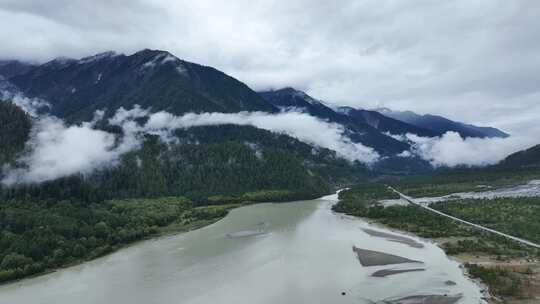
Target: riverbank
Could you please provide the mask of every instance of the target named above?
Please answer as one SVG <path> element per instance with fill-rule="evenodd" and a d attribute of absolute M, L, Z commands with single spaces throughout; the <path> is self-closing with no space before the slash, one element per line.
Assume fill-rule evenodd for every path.
<path fill-rule="evenodd" d="M 476 255 L 468 254 L 453 255 L 448 253 L 445 249 L 445 244 L 463 239 L 459 237 L 432 238 L 421 237 L 418 235 L 409 231 L 397 229 L 379 220 L 363 217 L 358 217 L 377 228 L 388 230 L 413 237 L 419 237 L 423 240 L 435 244 L 445 252 L 449 258 L 459 263 L 463 274 L 466 277 L 477 285 L 481 292 L 484 300 L 491 304 L 501 304 L 500 300 L 489 292 L 489 286 L 479 279 L 472 276 L 469 271 L 466 265 L 469 263 L 477 263 L 475 259 Z M 495 263 L 499 263 L 502 261 L 498 261 L 494 258 L 488 257 L 482 261 L 487 265 L 491 262 L 494 262 L 493 266 L 500 265 Z M 504 303 L 521 304 L 523 302 L 506 302 Z"/>
<path fill-rule="evenodd" d="M 449 249 L 455 244 L 462 241 L 469 242 L 476 238 L 452 236 L 453 237 L 429 238 L 422 238 L 434 243 L 444 251 L 451 258 L 460 263 L 464 274 L 479 286 L 486 301 L 491 304 L 528 304 L 537 303 L 540 299 L 540 260 L 529 257 L 504 257 L 483 252 L 452 253 Z M 413 236 L 418 237 L 418 235 L 406 230 L 400 230 L 382 221 L 369 218 L 362 218 L 371 224 L 384 229 L 388 229 Z M 517 285 L 510 283 L 510 287 L 500 286 L 502 281 L 513 281 L 520 284 L 519 289 L 513 290 Z M 471 267 L 475 267 L 476 272 L 471 271 Z M 515 295 L 507 295 L 515 292 Z"/>
<path fill-rule="evenodd" d="M 181 297 L 184 304 L 217 303 L 308 303 L 314 299 L 320 302 L 348 304 L 377 302 L 398 303 L 402 300 L 430 300 L 424 303 L 447 303 L 444 294 L 454 297 L 461 294 L 465 303 L 477 303 L 480 298 L 479 289 L 463 276 L 457 265 L 435 246 L 413 239 L 425 246 L 421 248 L 414 243 L 404 246 L 388 239 L 396 237 L 388 230 L 372 229 L 386 234 L 374 238 L 358 229 L 371 228 L 364 221 L 334 214 L 330 209 L 337 197 L 333 196 L 320 199 L 281 204 L 255 204 L 231 210 L 225 218 L 205 228 L 141 243 L 108 256 L 45 276 L 0 288 L 0 303 L 31 303 L 37 299 L 43 304 L 68 303 L 92 304 L 105 302 L 124 303 L 169 303 L 170 299 Z M 397 264 L 385 266 L 362 266 L 352 250 L 352 246 L 387 254 L 394 254 L 411 260 L 418 259 L 424 264 Z M 421 267 L 424 271 L 406 272 L 380 277 L 371 276 L 377 271 L 383 269 L 401 270 Z M 265 234 L 246 234 L 242 232 L 263 229 Z M 240 233 L 242 237 L 230 237 Z M 445 282 L 452 281 L 454 286 Z"/>
<path fill-rule="evenodd" d="M 215 196 L 207 199 L 207 205 L 199 206 L 184 197 L 165 197 L 149 199 L 134 199 L 112 200 L 89 205 L 67 201 L 51 203 L 45 202 L 10 201 L 0 205 L 0 237 L 2 250 L 0 250 L 0 284 L 6 284 L 49 273 L 99 258 L 146 240 L 168 235 L 181 233 L 205 227 L 222 219 L 234 208 L 255 203 L 293 201 L 306 198 L 313 198 L 314 194 L 275 190 L 266 190 L 241 194 L 235 197 Z"/>
<path fill-rule="evenodd" d="M 493 303 L 500 303 L 496 299 L 503 299 L 508 303 L 526 303 L 540 300 L 540 266 L 538 250 L 520 245 L 507 239 L 480 232 L 412 205 L 394 205 L 385 207 L 377 202 L 381 199 L 389 199 L 391 195 L 380 186 L 364 186 L 340 196 L 340 202 L 333 208 L 336 211 L 363 218 L 382 227 L 398 230 L 431 240 L 441 248 L 451 257 L 464 265 L 463 269 L 469 277 L 486 284 L 493 295 L 490 300 Z M 474 222 L 496 225 L 492 227 L 508 233 L 518 233 L 520 237 L 534 240 L 537 236 L 537 216 L 535 211 L 540 204 L 540 198 L 515 199 L 507 198 L 490 201 L 480 200 L 462 202 L 458 201 L 447 202 L 433 207 L 453 215 Z"/>
<path fill-rule="evenodd" d="M 103 257 L 128 247 L 133 246 L 141 242 L 162 237 L 199 229 L 212 224 L 220 220 L 226 216 L 229 210 L 242 205 L 238 204 L 229 204 L 220 206 L 196 207 L 189 210 L 191 214 L 186 216 L 183 212 L 166 224 L 159 226 L 153 226 L 143 235 L 122 241 L 118 240 L 112 240 L 109 244 L 100 246 L 90 253 L 86 255 L 77 257 L 70 256 L 65 261 L 51 267 L 42 266 L 32 269 L 28 267 L 19 267 L 6 270 L 0 268 L 0 285 L 9 284 L 23 280 L 51 273 L 71 267 L 99 258 Z"/>
<path fill-rule="evenodd" d="M 160 227 L 156 233 L 148 236 L 146 236 L 141 239 L 128 243 L 111 246 L 109 250 L 98 256 L 93 256 L 89 258 L 75 260 L 67 264 L 59 266 L 54 268 L 46 269 L 44 271 L 19 278 L 5 281 L 0 281 L 0 286 L 8 284 L 14 284 L 21 281 L 45 275 L 59 271 L 91 261 L 97 259 L 105 257 L 119 251 L 136 245 L 142 242 L 178 234 L 200 229 L 213 224 L 224 218 L 227 215 L 209 220 L 197 220 L 187 224 L 171 224 L 164 227 Z"/>

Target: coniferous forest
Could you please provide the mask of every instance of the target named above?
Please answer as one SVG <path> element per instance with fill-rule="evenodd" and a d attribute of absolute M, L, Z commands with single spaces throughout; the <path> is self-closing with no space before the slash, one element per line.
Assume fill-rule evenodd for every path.
<path fill-rule="evenodd" d="M 180 143 L 172 144 L 165 143 L 156 136 L 147 135 L 140 149 L 126 153 L 117 164 L 93 171 L 90 175 L 77 174 L 41 183 L 24 183 L 11 186 L 2 185 L 0 190 L 0 281 L 9 281 L 106 254 L 126 244 L 167 231 L 180 231 L 222 218 L 230 207 L 253 202 L 298 200 L 317 197 L 331 192 L 336 186 L 357 181 L 366 168 L 336 157 L 334 152 L 324 149 L 314 152 L 313 147 L 288 136 L 246 126 L 225 125 L 193 128 L 175 132 Z M 18 158 L 28 152 L 25 145 L 30 136 L 32 118 L 12 103 L 0 102 L 0 159 L 5 166 L 25 166 L 16 162 Z M 111 128 L 103 124 L 101 128 Z"/>

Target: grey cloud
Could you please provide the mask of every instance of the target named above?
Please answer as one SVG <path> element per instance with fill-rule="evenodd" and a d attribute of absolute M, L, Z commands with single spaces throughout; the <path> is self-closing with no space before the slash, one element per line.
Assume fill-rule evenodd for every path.
<path fill-rule="evenodd" d="M 0 45 L 0 57 L 44 61 L 60 55 L 79 57 L 110 49 L 128 53 L 147 47 L 165 49 L 182 58 L 219 68 L 258 89 L 293 86 L 306 90 L 312 95 L 329 102 L 368 108 L 382 105 L 393 108 L 447 115 L 454 119 L 500 127 L 512 133 L 532 132 L 536 122 L 528 118 L 533 113 L 540 117 L 540 113 L 531 98 L 538 96 L 540 79 L 540 41 L 537 37 L 537 30 L 540 26 L 540 3 L 502 0 L 490 1 L 346 1 L 334 2 L 301 0 L 285 2 L 275 0 L 222 2 L 212 1 L 119 0 L 99 1 L 50 1 L 8 0 L 0 3 L 0 19 L 5 25 L 0 33 L 0 40 L 9 42 Z"/>

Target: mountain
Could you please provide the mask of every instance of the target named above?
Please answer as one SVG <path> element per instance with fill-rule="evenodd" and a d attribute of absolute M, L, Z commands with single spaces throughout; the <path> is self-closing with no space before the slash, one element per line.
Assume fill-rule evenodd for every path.
<path fill-rule="evenodd" d="M 426 128 L 419 127 L 415 125 L 404 122 L 400 120 L 388 117 L 376 111 L 373 111 L 348 107 L 339 107 L 337 112 L 343 113 L 353 118 L 357 121 L 363 122 L 384 133 L 397 134 L 403 134 L 410 133 L 425 137 L 441 136 L 444 133 L 437 131 Z"/>
<path fill-rule="evenodd" d="M 536 168 L 540 169 L 540 145 L 536 145 L 528 149 L 514 153 L 505 158 L 502 162 L 497 165 L 499 167 L 526 168 Z"/>
<path fill-rule="evenodd" d="M 336 112 L 322 101 L 315 99 L 304 92 L 290 87 L 287 87 L 282 89 L 276 90 L 258 92 L 261 97 L 271 104 L 283 110 L 292 109 L 300 110 L 314 116 L 334 122 L 344 123 L 348 123 L 349 119 L 341 114 Z"/>
<path fill-rule="evenodd" d="M 0 60 L 0 75 L 4 76 L 5 78 L 9 78 L 18 75 L 23 74 L 36 67 L 37 65 L 32 63 L 28 63 L 16 60 Z"/>
<path fill-rule="evenodd" d="M 312 146 L 289 136 L 247 126 L 221 125 L 177 130 L 174 134 L 177 141 L 165 144 L 154 135 L 145 135 L 140 148 L 123 154 L 114 165 L 103 167 L 86 174 L 77 173 L 38 184 L 19 185 L 15 187 L 0 189 L 0 198 L 34 197 L 39 200 L 59 200 L 69 198 L 90 202 L 116 198 L 153 197 L 168 195 L 185 195 L 200 203 L 212 195 L 233 195 L 264 190 L 276 190 L 302 194 L 304 197 L 328 193 L 333 186 L 345 184 L 369 174 L 363 165 L 350 163 L 336 156 L 334 151 Z M 165 110 L 174 114 L 190 112 L 230 112 L 250 111 L 279 112 L 277 108 L 239 81 L 213 68 L 183 61 L 164 51 L 144 50 L 129 56 L 108 52 L 80 59 L 59 58 L 38 66 L 4 74 L 3 86 L 29 97 L 35 97 L 50 104 L 50 113 L 67 121 L 68 125 L 90 120 L 96 110 L 105 109 L 110 117 L 120 107 L 130 108 L 137 104 L 154 111 Z M 22 152 L 30 129 L 31 120 L 26 114 L 22 120 L 19 114 L 24 112 L 11 103 L 1 102 L 0 124 L 3 128 L 1 143 L 5 143 L 0 166 L 14 160 L 15 156 Z M 108 124 L 103 118 L 95 127 L 115 135 L 119 141 L 123 137 L 122 130 Z M 23 161 L 10 164 L 18 169 L 27 166 Z M 15 125 L 11 118 L 25 125 Z M 17 133 L 9 126 L 17 127 Z"/>
<path fill-rule="evenodd" d="M 2 164 L 10 162 L 23 150 L 26 142 L 29 139 L 31 126 L 31 121 L 29 116 L 22 110 L 14 104 L 7 102 L 0 102 L 0 169 Z"/>
<path fill-rule="evenodd" d="M 347 134 L 352 140 L 373 148 L 382 155 L 395 155 L 411 148 L 408 144 L 398 141 L 391 137 L 386 135 L 361 119 L 338 112 L 327 105 L 322 101 L 315 99 L 304 92 L 288 87 L 283 89 L 259 92 L 264 99 L 274 106 L 282 110 L 298 110 L 327 121 L 337 123 L 346 127 Z"/>
<path fill-rule="evenodd" d="M 375 110 L 376 111 L 388 117 L 417 126 L 418 127 L 427 129 L 443 134 L 449 131 L 457 132 L 464 138 L 468 137 L 485 138 L 490 138 L 497 137 L 504 138 L 509 136 L 509 134 L 495 128 L 489 127 L 480 127 L 450 120 L 441 116 L 433 115 L 430 114 L 422 115 L 417 114 L 411 111 L 396 111 L 386 108 L 380 108 Z"/>
<path fill-rule="evenodd" d="M 80 59 L 59 58 L 12 76 L 8 73 L 4 77 L 28 97 L 37 97 L 45 100 L 52 105 L 51 114 L 75 122 L 91 119 L 97 109 L 108 109 L 106 115 L 112 115 L 118 107 L 132 108 L 136 103 L 145 108 L 151 107 L 153 111 L 165 110 L 174 114 L 180 114 L 188 112 L 221 112 L 262 111 L 273 112 L 277 109 L 266 102 L 262 98 L 243 83 L 213 68 L 181 60 L 166 51 L 152 50 L 146 49 L 128 56 L 111 52 L 103 53 Z"/>
<path fill-rule="evenodd" d="M 237 196 L 246 193 L 271 190 L 285 191 L 287 197 L 296 199 L 319 196 L 330 192 L 333 186 L 350 183 L 370 174 L 362 164 L 353 164 L 336 156 L 336 152 L 322 148 L 316 148 L 292 137 L 249 126 L 228 125 L 182 128 L 174 132 L 175 142 L 164 143 L 156 135 L 146 135 L 142 142 L 141 147 L 123 154 L 118 161 L 85 174 L 78 173 L 37 184 L 17 185 L 13 187 L 5 187 L 0 182 L 0 201 L 15 198 L 33 198 L 37 200 L 50 200 L 75 199 L 87 202 L 102 201 L 106 199 L 179 195 L 188 197 L 199 203 L 205 203 L 208 198 L 217 195 Z M 26 154 L 31 127 L 33 119 L 14 103 L 0 101 L 0 168 L 8 164 L 15 168 L 24 168 L 28 165 L 15 159 Z M 102 128 L 122 138 L 121 130 L 117 130 L 105 124 Z M 9 173 L 9 166 L 0 171 L 0 181 Z M 273 196 L 274 201 L 281 198 Z"/>

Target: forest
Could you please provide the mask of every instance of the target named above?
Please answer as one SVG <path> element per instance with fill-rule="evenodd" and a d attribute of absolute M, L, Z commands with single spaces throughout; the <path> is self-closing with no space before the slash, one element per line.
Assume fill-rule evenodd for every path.
<path fill-rule="evenodd" d="M 314 152 L 312 147 L 290 137 L 250 127 L 228 126 L 193 128 L 179 133 L 179 144 L 165 144 L 156 136 L 146 136 L 141 148 L 123 155 L 119 164 L 100 169 L 86 175 L 76 174 L 38 184 L 21 184 L 14 187 L 0 187 L 0 199 L 12 199 L 32 197 L 37 200 L 56 200 L 69 199 L 94 202 L 117 198 L 130 198 L 172 196 L 185 196 L 199 204 L 217 203 L 215 199 L 208 201 L 209 197 L 220 195 L 238 197 L 247 192 L 263 191 L 283 191 L 294 192 L 294 198 L 310 198 L 328 193 L 338 186 L 360 181 L 366 169 L 358 164 L 352 164 L 335 156 L 334 152 L 324 149 Z"/>
<path fill-rule="evenodd" d="M 31 126 L 31 121 L 29 115 L 27 114 L 14 104 L 9 102 L 4 102 L 0 101 L 0 165 L 7 163 L 13 160 L 18 153 L 24 149 L 25 144 L 29 137 Z"/>
<path fill-rule="evenodd" d="M 140 199 L 110 200 L 99 203 L 88 204 L 83 202 L 70 200 L 41 202 L 18 200 L 3 201 L 0 205 L 0 283 L 47 271 L 104 255 L 132 242 L 160 234 L 171 229 L 171 225 L 175 226 L 173 231 L 177 232 L 200 226 L 224 217 L 231 205 L 197 207 L 188 199 L 181 197 L 164 197 L 157 199 Z"/>
<path fill-rule="evenodd" d="M 135 241 L 167 232 L 176 232 L 200 226 L 224 217 L 228 209 L 243 204 L 272 201 L 277 202 L 314 198 L 331 192 L 336 187 L 361 180 L 365 168 L 358 164 L 352 164 L 339 158 L 331 150 L 314 148 L 291 137 L 246 126 L 225 125 L 193 128 L 176 131 L 177 143 L 165 143 L 157 136 L 146 136 L 140 149 L 125 153 L 117 164 L 96 170 L 89 174 L 76 174 L 40 183 L 27 183 L 10 186 L 0 185 L 0 281 L 9 281 L 52 270 L 106 254 Z M 18 160 L 27 153 L 33 118 L 12 103 L 0 102 L 0 164 L 21 167 L 28 165 Z M 101 124 L 96 127 L 121 136 L 120 131 L 106 124 Z M 5 166 L 0 176 L 10 168 Z"/>
<path fill-rule="evenodd" d="M 535 242 L 540 243 L 540 212 L 540 197 L 524 197 L 520 198 L 473 199 L 468 199 L 456 200 L 444 203 L 432 204 L 432 207 L 443 212 L 466 220 L 473 221 L 478 224 L 506 233 Z"/>

